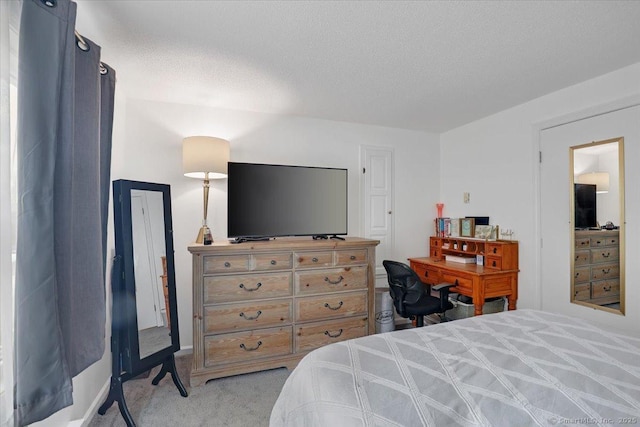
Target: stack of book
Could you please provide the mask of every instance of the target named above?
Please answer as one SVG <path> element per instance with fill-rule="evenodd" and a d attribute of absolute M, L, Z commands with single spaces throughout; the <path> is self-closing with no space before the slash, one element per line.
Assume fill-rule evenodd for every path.
<path fill-rule="evenodd" d="M 443 217 L 434 219 L 435 227 L 435 237 L 446 237 L 450 236 L 451 219 L 447 217 Z"/>

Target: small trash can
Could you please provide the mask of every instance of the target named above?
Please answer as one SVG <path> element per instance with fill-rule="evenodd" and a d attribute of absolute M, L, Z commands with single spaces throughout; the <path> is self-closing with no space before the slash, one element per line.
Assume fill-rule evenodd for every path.
<path fill-rule="evenodd" d="M 377 288 L 375 295 L 375 325 L 376 333 L 381 333 L 393 331 L 395 328 L 393 303 L 388 288 Z"/>

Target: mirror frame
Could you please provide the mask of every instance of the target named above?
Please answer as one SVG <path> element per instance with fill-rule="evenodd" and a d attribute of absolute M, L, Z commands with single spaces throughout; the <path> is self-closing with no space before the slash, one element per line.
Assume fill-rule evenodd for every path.
<path fill-rule="evenodd" d="M 117 354 L 114 347 L 118 349 L 122 359 L 122 369 L 133 376 L 146 371 L 157 365 L 180 349 L 175 278 L 175 272 L 170 185 L 126 180 L 115 180 L 113 184 L 115 236 L 115 257 L 114 265 L 120 264 L 120 273 L 113 272 L 114 276 L 112 283 L 113 302 L 112 311 L 112 346 L 113 358 Z M 161 192 L 163 197 L 165 249 L 167 268 L 167 279 L 169 306 L 171 345 L 140 359 L 136 298 L 136 289 L 134 269 L 131 194 L 132 190 Z"/>
<path fill-rule="evenodd" d="M 595 141 L 580 145 L 569 147 L 570 195 L 570 246 L 571 250 L 570 277 L 570 302 L 579 305 L 620 315 L 625 315 L 625 203 L 624 142 L 624 137 L 618 137 L 605 140 Z M 620 287 L 620 308 L 616 309 L 599 305 L 584 301 L 575 300 L 575 283 L 574 279 L 575 265 L 575 194 L 574 190 L 575 176 L 574 154 L 576 150 L 612 143 L 618 142 L 618 170 L 619 200 L 619 265 L 620 271 L 619 275 Z"/>

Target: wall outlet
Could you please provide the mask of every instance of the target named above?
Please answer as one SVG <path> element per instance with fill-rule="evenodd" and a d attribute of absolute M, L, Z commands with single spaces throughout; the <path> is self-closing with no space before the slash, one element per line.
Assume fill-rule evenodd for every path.
<path fill-rule="evenodd" d="M 468 192 L 464 192 L 463 195 L 463 202 L 466 203 L 470 203 L 470 193 Z"/>

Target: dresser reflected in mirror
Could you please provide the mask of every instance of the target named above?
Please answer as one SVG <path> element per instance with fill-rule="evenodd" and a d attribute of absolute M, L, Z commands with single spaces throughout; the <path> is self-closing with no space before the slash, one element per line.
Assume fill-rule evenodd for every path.
<path fill-rule="evenodd" d="M 571 260 L 571 302 L 622 315 L 625 313 L 624 246 L 624 137 L 611 139 L 570 147 L 570 182 L 571 218 Z"/>

